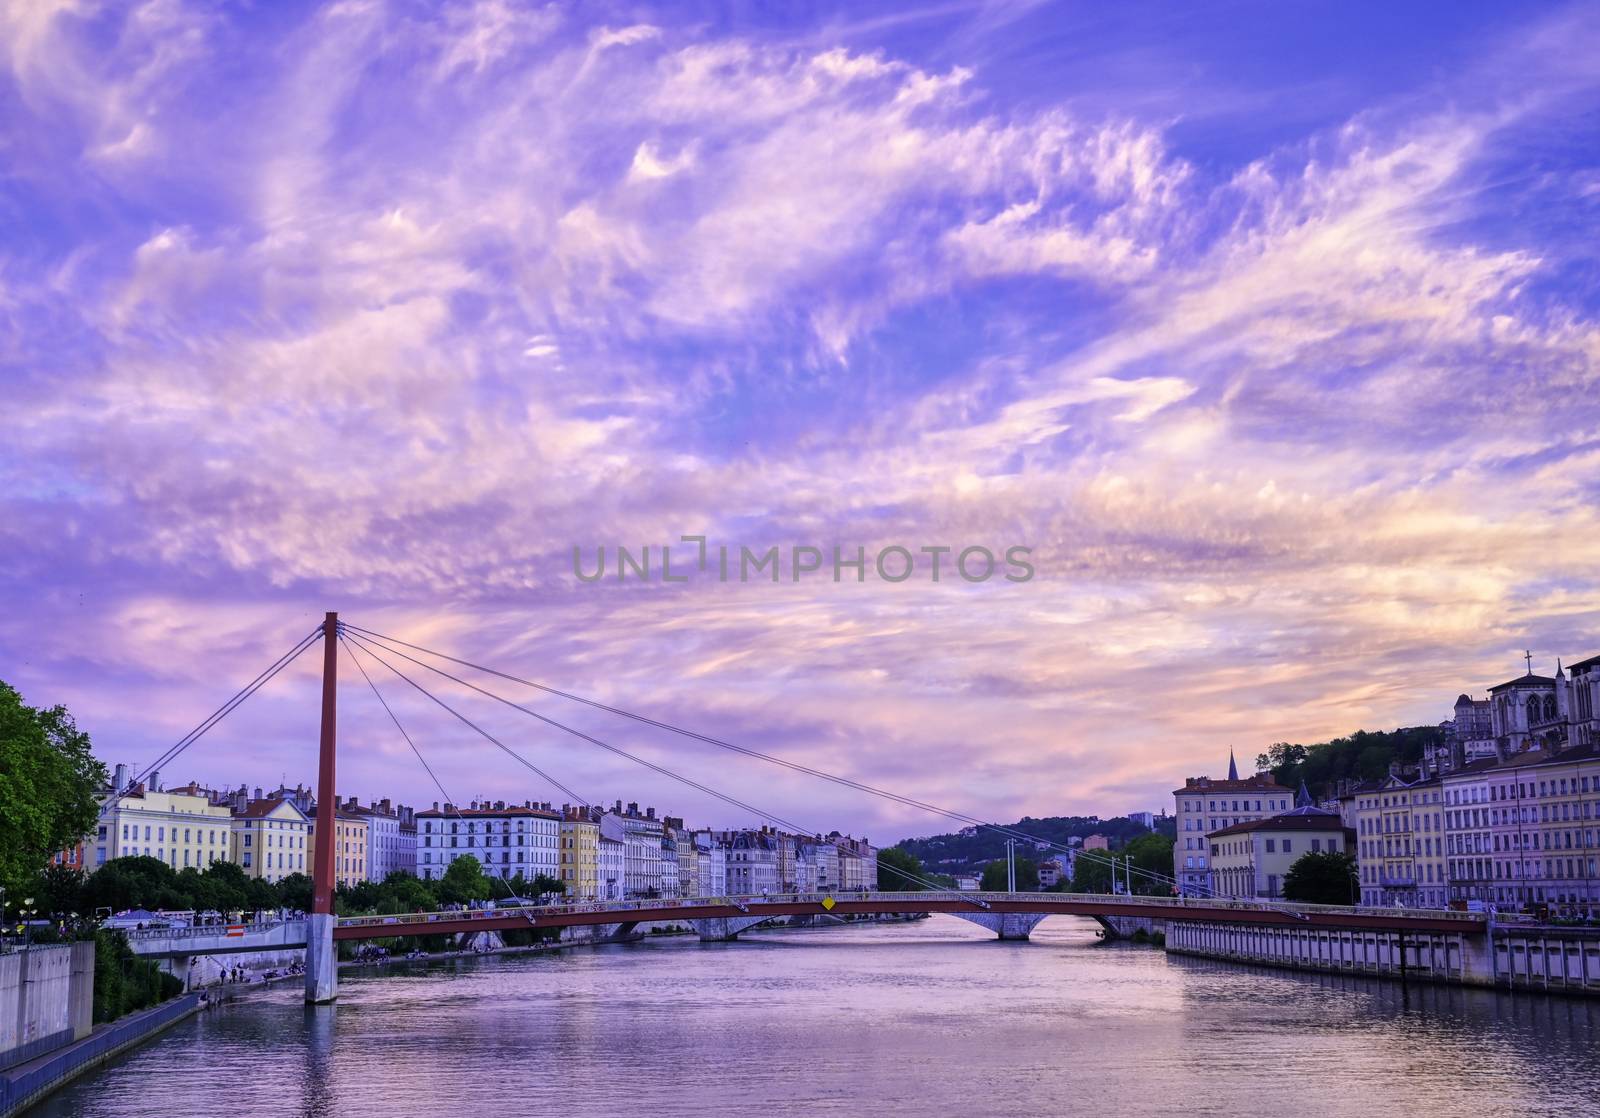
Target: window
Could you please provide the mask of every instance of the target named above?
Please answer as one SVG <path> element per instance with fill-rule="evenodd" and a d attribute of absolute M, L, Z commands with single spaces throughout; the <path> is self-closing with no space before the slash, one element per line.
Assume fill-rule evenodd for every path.
<path fill-rule="evenodd" d="M 1292 840 L 1285 838 L 1283 841 L 1283 852 L 1288 853 L 1292 852 Z"/>

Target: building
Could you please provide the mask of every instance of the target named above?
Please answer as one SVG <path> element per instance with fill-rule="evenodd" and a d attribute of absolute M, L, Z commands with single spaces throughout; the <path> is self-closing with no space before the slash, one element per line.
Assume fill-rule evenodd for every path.
<path fill-rule="evenodd" d="M 626 868 L 625 841 L 608 837 L 602 828 L 597 839 L 598 896 L 602 900 L 621 900 L 624 896 L 626 880 Z"/>
<path fill-rule="evenodd" d="M 1356 831 L 1362 903 L 1366 905 L 1445 908 L 1449 897 L 1444 820 L 1444 789 L 1440 776 L 1421 775 L 1411 780 L 1396 772 L 1374 785 L 1360 786 L 1341 797 L 1341 814 Z"/>
<path fill-rule="evenodd" d="M 364 817 L 368 823 L 368 881 L 383 881 L 390 873 L 399 872 L 415 875 L 417 863 L 417 836 L 414 811 L 405 805 L 392 805 L 388 798 L 373 802 L 367 807 L 361 807 L 355 797 L 350 797 L 342 808 L 348 813 Z"/>
<path fill-rule="evenodd" d="M 1536 746 L 1559 746 L 1566 741 L 1565 678 L 1563 674 L 1559 688 L 1557 679 L 1532 673 L 1531 667 L 1525 675 L 1489 688 L 1491 727 L 1502 755 L 1525 751 Z"/>
<path fill-rule="evenodd" d="M 1154 830 L 1156 822 L 1156 817 L 1155 813 L 1146 811 L 1130 812 L 1127 817 L 1132 821 L 1139 824 L 1149 830 Z"/>
<path fill-rule="evenodd" d="M 1184 787 L 1174 791 L 1176 810 L 1175 814 L 1174 873 L 1181 895 L 1207 896 L 1213 893 L 1207 836 L 1211 833 L 1241 823 L 1254 821 L 1292 809 L 1292 793 L 1264 772 L 1241 780 L 1235 760 L 1230 750 L 1227 780 L 1215 780 L 1205 776 L 1186 779 Z"/>
<path fill-rule="evenodd" d="M 839 850 L 835 844 L 819 836 L 802 840 L 803 856 L 813 867 L 812 892 L 833 893 L 841 888 Z M 903 884 L 892 881 L 888 883 L 890 889 L 903 888 Z"/>
<path fill-rule="evenodd" d="M 1108 837 L 1100 834 L 1094 834 L 1084 837 L 1082 849 L 1086 851 L 1110 851 L 1110 842 Z"/>
<path fill-rule="evenodd" d="M 1570 744 L 1578 747 L 1600 744 L 1600 656 L 1594 656 L 1572 665 L 1570 669 L 1570 688 L 1572 731 L 1569 740 Z"/>
<path fill-rule="evenodd" d="M 1234 898 L 1275 899 L 1283 897 L 1283 881 L 1293 863 L 1307 853 L 1351 851 L 1357 838 L 1338 813 L 1314 806 L 1303 785 L 1295 808 L 1267 818 L 1237 823 L 1207 834 L 1213 885 L 1220 895 Z"/>
<path fill-rule="evenodd" d="M 540 874 L 552 879 L 559 878 L 559 835 L 561 816 L 546 804 L 475 801 L 464 809 L 448 803 L 415 813 L 418 830 L 418 876 L 429 880 L 442 878 L 451 863 L 462 856 L 473 855 L 488 876 L 507 881 L 520 875 L 528 882 Z"/>
<path fill-rule="evenodd" d="M 311 821 L 292 802 L 261 797 L 231 808 L 231 834 L 230 859 L 239 865 L 247 876 L 275 883 L 292 874 L 310 875 Z"/>
<path fill-rule="evenodd" d="M 1053 859 L 1047 859 L 1038 863 L 1037 873 L 1039 886 L 1042 890 L 1054 888 L 1060 884 L 1063 879 L 1061 862 Z"/>
<path fill-rule="evenodd" d="M 670 817 L 664 820 L 664 834 L 670 836 L 673 842 L 677 860 L 677 875 L 678 895 L 685 897 L 701 896 L 700 890 L 699 853 L 693 834 L 686 828 L 682 819 Z"/>
<path fill-rule="evenodd" d="M 1462 765 L 1442 778 L 1445 836 L 1447 903 L 1489 902 L 1494 899 L 1493 833 L 1490 822 L 1490 775 L 1501 763 L 1492 755 Z"/>
<path fill-rule="evenodd" d="M 663 821 L 661 843 L 659 896 L 674 898 L 681 895 L 680 886 L 678 844 L 676 832 Z"/>
<path fill-rule="evenodd" d="M 588 808 L 563 805 L 558 827 L 559 847 L 559 873 L 568 897 L 574 900 L 592 900 L 601 898 L 599 854 L 600 826 L 592 817 Z"/>
<path fill-rule="evenodd" d="M 758 896 L 774 894 L 778 887 L 777 865 L 778 855 L 776 838 L 767 828 L 759 830 L 743 830 L 729 833 L 726 843 L 727 896 Z"/>
<path fill-rule="evenodd" d="M 838 859 L 838 891 L 849 892 L 876 891 L 879 887 L 878 879 L 877 850 L 865 837 L 858 839 L 833 831 L 826 838 L 836 848 Z"/>
<path fill-rule="evenodd" d="M 368 880 L 369 818 L 335 807 L 335 886 L 351 887 Z M 316 816 L 310 816 L 310 843 L 314 851 L 317 822 Z"/>
<path fill-rule="evenodd" d="M 601 835 L 623 843 L 624 865 L 624 881 L 623 896 L 628 897 L 658 897 L 663 895 L 663 849 L 664 825 L 652 806 L 641 812 L 637 803 L 629 803 L 625 810 L 619 799 L 611 810 L 600 817 Z M 677 874 L 675 864 L 672 877 Z"/>
<path fill-rule="evenodd" d="M 698 831 L 693 834 L 693 843 L 696 849 L 699 886 L 698 895 L 702 897 L 720 897 L 729 895 L 727 875 L 727 848 L 709 831 Z"/>
<path fill-rule="evenodd" d="M 111 859 L 135 855 L 155 857 L 176 870 L 207 867 L 214 862 L 231 860 L 231 808 L 225 803 L 214 802 L 211 792 L 194 785 L 163 792 L 157 772 L 147 782 L 128 786 L 128 766 L 117 765 L 112 787 L 125 790 L 118 794 L 107 793 L 91 840 L 94 869 Z"/>

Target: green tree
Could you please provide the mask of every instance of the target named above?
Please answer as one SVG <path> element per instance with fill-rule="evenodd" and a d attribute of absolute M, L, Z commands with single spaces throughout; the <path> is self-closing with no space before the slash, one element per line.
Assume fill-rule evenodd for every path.
<path fill-rule="evenodd" d="M 1304 853 L 1290 867 L 1284 876 L 1283 895 L 1285 900 L 1314 904 L 1349 905 L 1357 903 L 1359 894 L 1356 859 L 1348 853 L 1325 851 Z"/>
<path fill-rule="evenodd" d="M 981 889 L 987 892 L 1005 892 L 1008 885 L 1007 863 L 1005 859 L 997 859 L 986 866 L 982 874 Z M 1038 873 L 1036 863 L 1027 858 L 1017 857 L 1015 861 L 1015 880 L 1017 891 L 1036 891 L 1038 887 Z"/>
<path fill-rule="evenodd" d="M 85 903 L 89 908 L 107 908 L 115 912 L 136 908 L 157 908 L 180 909 L 189 907 L 189 901 L 178 885 L 178 876 L 167 863 L 151 856 L 123 856 L 108 861 L 86 880 L 84 889 Z"/>
<path fill-rule="evenodd" d="M 310 877 L 302 873 L 294 873 L 282 878 L 277 885 L 277 904 L 281 907 L 299 911 L 310 911 L 313 898 L 313 883 Z"/>
<path fill-rule="evenodd" d="M 928 887 L 920 880 L 926 877 L 922 862 L 914 855 L 898 846 L 878 850 L 878 884 L 881 891 L 908 892 L 923 891 Z"/>
<path fill-rule="evenodd" d="M 96 934 L 95 970 L 93 992 L 93 1019 L 97 1023 L 113 1020 L 127 1013 L 157 1004 L 182 992 L 182 982 L 161 970 L 155 962 L 141 958 L 133 953 L 126 937 L 120 931 L 100 929 Z"/>
<path fill-rule="evenodd" d="M 464 855 L 452 861 L 440 881 L 439 897 L 444 904 L 463 904 L 473 901 L 483 901 L 489 899 L 491 892 L 491 884 L 477 859 L 470 855 Z"/>
<path fill-rule="evenodd" d="M 1121 851 L 1119 859 L 1130 859 L 1134 871 L 1130 874 L 1118 865 L 1118 877 L 1126 882 L 1131 880 L 1132 892 L 1137 895 L 1170 896 L 1172 892 L 1173 853 L 1174 839 L 1162 834 L 1150 833 L 1134 839 Z"/>
<path fill-rule="evenodd" d="M 17 691 L 0 680 L 0 798 L 0 885 L 13 889 L 30 884 L 56 852 L 73 845 L 94 831 L 99 812 L 99 792 L 108 779 L 105 766 L 91 755 L 89 735 L 79 731 L 64 706 L 40 709 L 26 705 Z"/>
<path fill-rule="evenodd" d="M 1073 893 L 1102 894 L 1113 892 L 1110 855 L 1104 851 L 1080 851 L 1075 859 L 1071 888 Z"/>

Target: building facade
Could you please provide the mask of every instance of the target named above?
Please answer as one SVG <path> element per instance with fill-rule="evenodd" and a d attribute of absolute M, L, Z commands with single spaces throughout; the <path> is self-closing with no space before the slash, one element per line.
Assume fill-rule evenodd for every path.
<path fill-rule="evenodd" d="M 209 791 L 193 786 L 163 792 L 159 787 L 159 776 L 153 774 L 149 782 L 136 785 L 119 795 L 110 793 L 103 803 L 91 842 L 93 870 L 113 858 L 137 855 L 155 857 L 176 870 L 207 867 L 214 862 L 232 860 L 232 817 L 228 804 L 214 802 Z M 119 780 L 125 780 L 126 766 L 117 766 Z"/>
<path fill-rule="evenodd" d="M 292 874 L 310 874 L 311 820 L 292 803 L 275 799 L 255 799 L 232 809 L 230 859 L 239 865 L 247 876 L 275 883 Z"/>
<path fill-rule="evenodd" d="M 623 900 L 626 883 L 626 867 L 625 842 L 606 835 L 602 826 L 597 841 L 597 858 L 599 899 L 611 901 Z"/>
<path fill-rule="evenodd" d="M 637 803 L 629 803 L 625 810 L 619 799 L 612 809 L 600 817 L 601 835 L 623 844 L 624 875 L 623 896 L 628 897 L 658 897 L 663 895 L 663 849 L 664 825 L 652 806 L 641 812 Z M 675 855 L 672 877 L 676 877 Z"/>
<path fill-rule="evenodd" d="M 335 808 L 335 885 L 349 887 L 368 881 L 368 844 L 369 828 L 367 817 L 350 813 L 341 808 Z M 310 831 L 309 843 L 314 852 L 317 819 L 314 815 L 309 817 Z M 306 864 L 311 865 L 312 861 L 309 857 Z"/>
<path fill-rule="evenodd" d="M 1310 806 L 1308 801 L 1302 806 L 1275 816 L 1231 825 L 1207 835 L 1214 887 L 1221 896 L 1244 899 L 1282 899 L 1284 879 L 1296 860 L 1308 853 L 1349 852 L 1355 843 L 1356 833 L 1346 826 L 1338 813 Z"/>
<path fill-rule="evenodd" d="M 343 808 L 347 813 L 364 817 L 368 824 L 368 881 L 383 881 L 390 873 L 399 872 L 415 875 L 417 863 L 417 834 L 413 809 L 403 805 L 394 805 L 386 798 L 362 808 L 354 797 L 350 797 Z"/>
<path fill-rule="evenodd" d="M 560 862 L 559 872 L 568 897 L 574 900 L 593 900 L 601 897 L 599 854 L 600 829 L 587 808 L 563 805 L 558 828 Z"/>
<path fill-rule="evenodd" d="M 530 800 L 519 806 L 502 801 L 475 801 L 463 809 L 448 803 L 415 813 L 418 830 L 418 876 L 428 880 L 441 879 L 453 861 L 468 854 L 476 859 L 489 877 L 507 881 L 519 875 L 529 881 L 541 874 L 553 879 L 560 878 L 559 845 L 560 816 L 547 805 L 534 805 Z"/>
<path fill-rule="evenodd" d="M 1211 896 L 1216 889 L 1211 873 L 1208 835 L 1228 827 L 1260 819 L 1292 809 L 1292 792 L 1264 773 L 1243 779 L 1239 778 L 1235 760 L 1230 752 L 1228 779 L 1218 780 L 1203 776 L 1186 779 L 1184 787 L 1174 791 L 1176 835 L 1174 846 L 1174 875 L 1180 894 L 1187 896 Z"/>

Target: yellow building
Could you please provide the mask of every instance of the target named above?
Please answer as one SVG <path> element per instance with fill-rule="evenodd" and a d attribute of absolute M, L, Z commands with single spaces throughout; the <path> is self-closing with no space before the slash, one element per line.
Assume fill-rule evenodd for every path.
<path fill-rule="evenodd" d="M 310 836 L 310 821 L 295 805 L 285 800 L 267 798 L 251 801 L 232 813 L 232 860 L 242 867 L 247 876 L 275 883 L 292 874 L 309 874 Z"/>
<path fill-rule="evenodd" d="M 1220 896 L 1250 899 L 1282 898 L 1284 879 L 1293 863 L 1307 853 L 1352 852 L 1355 840 L 1355 830 L 1345 827 L 1339 814 L 1307 805 L 1273 817 L 1239 823 L 1207 834 L 1214 888 Z"/>
<path fill-rule="evenodd" d="M 335 885 L 340 886 L 353 886 L 367 880 L 369 828 L 366 817 L 349 813 L 341 809 L 336 811 L 335 828 Z M 307 843 L 306 871 L 309 875 L 315 843 L 316 818 L 314 814 L 309 820 Z"/>
<path fill-rule="evenodd" d="M 87 858 L 91 872 L 112 858 L 140 855 L 156 857 L 178 871 L 187 867 L 204 868 L 213 862 L 231 860 L 231 811 L 227 804 L 212 802 L 210 791 L 191 785 L 165 792 L 141 783 L 123 795 L 105 799 L 91 844 L 93 853 Z"/>
<path fill-rule="evenodd" d="M 574 900 L 594 900 L 599 894 L 599 825 L 590 818 L 586 809 L 569 807 L 564 810 L 559 825 L 559 873 L 568 897 Z"/>

